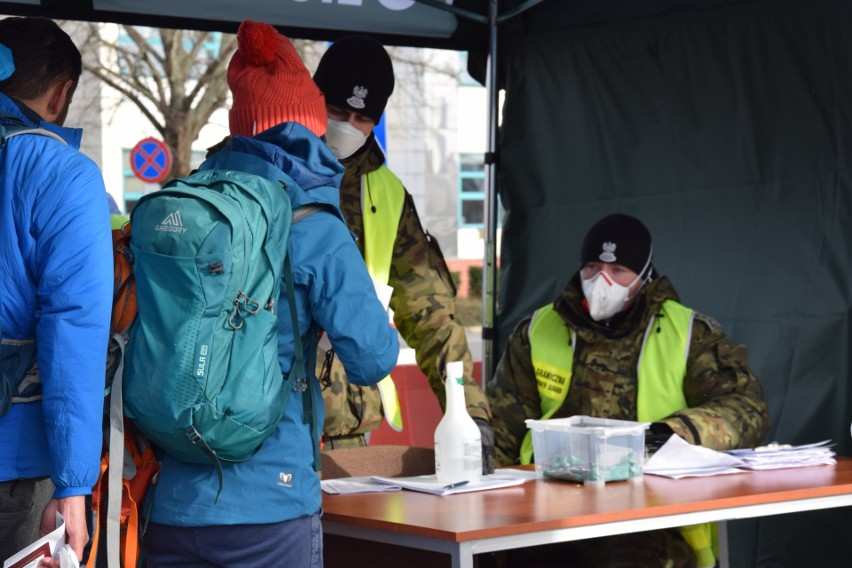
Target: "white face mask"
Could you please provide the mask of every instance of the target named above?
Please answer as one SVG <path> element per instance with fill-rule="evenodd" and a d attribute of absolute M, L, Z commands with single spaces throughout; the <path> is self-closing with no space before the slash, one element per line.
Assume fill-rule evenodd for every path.
<path fill-rule="evenodd" d="M 629 285 L 623 286 L 613 281 L 605 272 L 601 271 L 590 279 L 581 279 L 582 290 L 588 303 L 590 315 L 593 320 L 598 321 L 609 319 L 622 310 L 630 298 L 629 293 L 630 289 L 639 279 L 638 275 Z"/>
<path fill-rule="evenodd" d="M 328 128 L 326 134 L 326 141 L 328 146 L 338 159 L 344 159 L 349 157 L 362 147 L 366 141 L 368 136 L 348 122 L 331 119 L 328 119 Z"/>

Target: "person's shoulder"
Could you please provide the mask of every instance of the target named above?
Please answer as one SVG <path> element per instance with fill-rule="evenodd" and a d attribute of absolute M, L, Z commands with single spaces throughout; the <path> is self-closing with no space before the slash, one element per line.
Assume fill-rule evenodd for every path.
<path fill-rule="evenodd" d="M 95 170 L 99 171 L 97 164 L 88 156 L 78 149 L 64 141 L 48 135 L 36 134 L 18 137 L 20 141 L 28 145 L 30 155 L 34 158 L 40 158 L 45 161 L 50 161 L 50 170 L 67 171 L 75 169 L 83 171 Z"/>
<path fill-rule="evenodd" d="M 534 317 L 538 310 L 533 312 L 522 317 L 515 325 L 511 334 L 511 338 L 528 342 L 529 330 Z"/>
<path fill-rule="evenodd" d="M 326 257 L 329 251 L 336 251 L 343 246 L 354 245 L 354 238 L 334 205 L 320 202 L 310 202 L 302 204 L 293 210 L 294 217 L 290 227 L 290 237 L 288 245 L 295 258 L 300 258 L 312 262 L 319 262 Z"/>
<path fill-rule="evenodd" d="M 342 231 L 349 236 L 349 231 L 345 224 L 339 211 L 335 205 L 323 202 L 311 201 L 300 205 L 293 209 L 293 217 L 291 225 L 291 232 L 304 233 L 317 237 L 320 241 L 331 236 L 323 231 L 337 232 Z"/>
<path fill-rule="evenodd" d="M 42 191 L 47 191 L 49 187 L 61 184 L 64 188 L 62 193 L 66 197 L 78 190 L 96 192 L 99 197 L 105 192 L 103 180 L 100 169 L 92 159 L 74 147 L 52 137 L 37 135 L 18 136 L 20 145 L 16 151 L 20 162 L 28 165 L 19 172 L 26 172 L 30 184 L 38 186 Z"/>
<path fill-rule="evenodd" d="M 694 311 L 694 320 L 699 323 L 705 326 L 708 330 L 713 331 L 721 330 L 722 329 L 720 324 L 717 320 L 710 316 L 701 312 Z"/>

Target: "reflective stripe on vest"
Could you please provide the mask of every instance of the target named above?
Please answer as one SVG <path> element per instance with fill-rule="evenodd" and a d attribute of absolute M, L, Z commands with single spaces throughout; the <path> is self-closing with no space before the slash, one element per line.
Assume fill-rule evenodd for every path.
<path fill-rule="evenodd" d="M 662 304 L 661 311 L 652 317 L 646 329 L 637 367 L 637 417 L 640 422 L 655 422 L 687 407 L 683 389 L 694 311 L 668 299 Z M 576 334 L 549 304 L 534 312 L 529 329 L 530 351 L 541 402 L 542 419 L 549 419 L 564 404 L 569 389 L 573 366 L 573 352 L 576 345 Z M 716 542 L 714 522 L 678 528 L 680 533 L 696 554 L 699 568 L 714 566 Z M 528 430 L 521 444 L 520 463 L 530 464 L 533 457 L 532 436 Z"/>
<path fill-rule="evenodd" d="M 363 176 L 361 180 L 361 200 L 364 231 L 364 258 L 369 273 L 374 280 L 384 285 L 388 284 L 394 246 L 406 191 L 399 179 L 384 165 L 379 168 Z M 398 396 L 392 378 L 388 375 L 377 384 L 386 420 L 395 431 L 402 431 L 403 425 Z"/>

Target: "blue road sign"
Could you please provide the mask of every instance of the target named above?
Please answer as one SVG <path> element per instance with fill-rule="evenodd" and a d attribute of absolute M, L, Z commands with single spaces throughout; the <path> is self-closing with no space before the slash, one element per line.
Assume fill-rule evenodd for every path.
<path fill-rule="evenodd" d="M 152 138 L 146 138 L 137 143 L 131 151 L 130 156 L 130 164 L 134 173 L 140 180 L 150 183 L 158 183 L 164 180 L 170 171 L 172 162 L 169 149 L 162 141 Z"/>

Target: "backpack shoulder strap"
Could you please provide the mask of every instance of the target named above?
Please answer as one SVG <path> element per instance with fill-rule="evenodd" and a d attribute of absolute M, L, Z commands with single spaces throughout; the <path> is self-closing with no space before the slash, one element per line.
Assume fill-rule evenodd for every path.
<path fill-rule="evenodd" d="M 295 343 L 295 362 L 288 378 L 288 383 L 296 383 L 289 389 L 301 392 L 303 397 L 303 419 L 311 425 L 311 434 L 313 445 L 315 470 L 320 471 L 320 441 L 317 437 L 317 425 L 315 409 L 317 402 L 312 388 L 308 385 L 306 380 L 307 374 L 305 368 L 301 332 L 298 326 L 293 289 L 293 279 L 289 253 L 285 258 L 285 281 L 287 292 Z M 319 211 L 326 209 L 326 205 L 312 204 L 300 207 L 294 210 L 292 223 L 296 223 Z M 313 323 L 309 329 L 307 337 L 309 338 L 309 353 L 314 353 L 317 347 L 318 337 L 318 332 Z"/>
<path fill-rule="evenodd" d="M 293 217 L 292 222 L 296 223 L 317 212 L 322 210 L 326 210 L 328 206 L 317 204 L 308 204 L 310 205 L 305 205 L 298 208 L 293 211 Z"/>
<path fill-rule="evenodd" d="M 0 125 L 0 146 L 4 145 L 9 138 L 20 135 L 28 134 L 39 135 L 55 139 L 65 145 L 67 145 L 66 141 L 58 135 L 46 129 L 37 127 L 34 128 L 27 125 L 14 116 L 2 114 L 0 120 L 5 123 Z"/>

